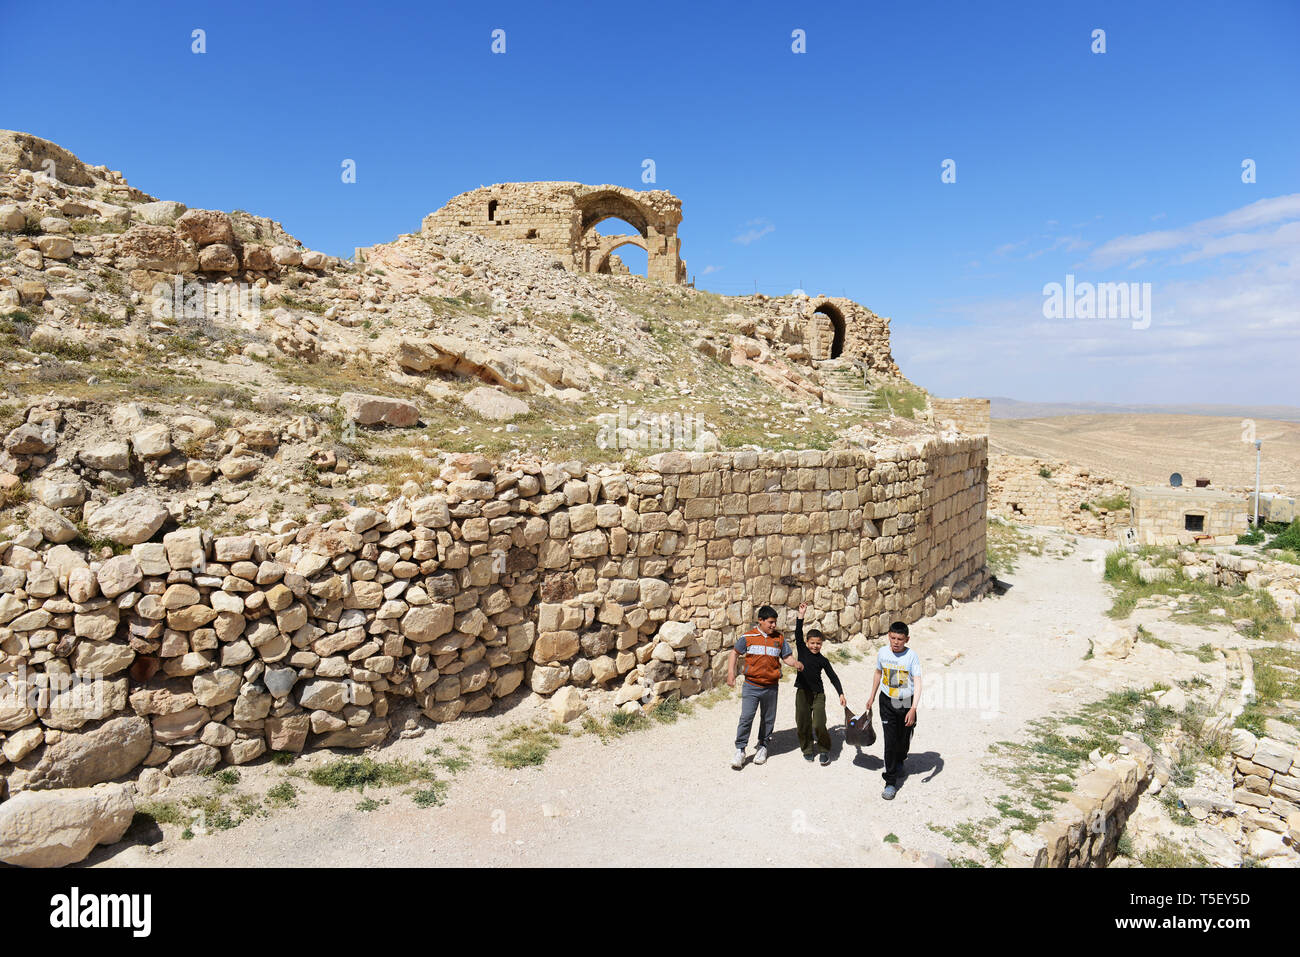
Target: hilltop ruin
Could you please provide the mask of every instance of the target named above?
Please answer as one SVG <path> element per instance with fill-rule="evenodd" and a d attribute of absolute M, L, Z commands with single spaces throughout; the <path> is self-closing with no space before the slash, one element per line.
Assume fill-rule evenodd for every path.
<path fill-rule="evenodd" d="M 610 273 L 613 252 L 624 245 L 635 245 L 647 252 L 647 278 L 675 284 L 686 283 L 686 267 L 680 256 L 680 240 L 676 233 L 682 218 L 681 200 L 665 190 L 639 191 L 612 185 L 590 186 L 575 182 L 533 182 L 499 184 L 459 194 L 440 209 L 426 216 L 421 227 L 426 234 L 442 230 L 464 230 L 497 239 L 527 243 L 557 255 L 566 268 L 593 273 Z M 631 235 L 600 236 L 595 227 L 611 218 L 623 219 L 638 231 Z"/>

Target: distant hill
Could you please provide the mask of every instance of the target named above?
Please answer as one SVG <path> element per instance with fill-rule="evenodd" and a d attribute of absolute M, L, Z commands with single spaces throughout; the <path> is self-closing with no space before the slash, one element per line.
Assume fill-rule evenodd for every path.
<path fill-rule="evenodd" d="M 990 401 L 990 414 L 993 419 L 1013 419 L 1040 418 L 1071 415 L 1122 414 L 1193 415 L 1266 419 L 1300 422 L 1300 407 L 1280 405 L 1190 404 L 1131 404 L 1084 402 L 1071 403 L 1029 402 L 1003 397 L 993 397 Z"/>
<path fill-rule="evenodd" d="M 1242 406 L 1237 414 L 1217 416 L 1146 413 L 1120 414 L 1043 415 L 1038 418 L 996 419 L 991 423 L 989 449 L 992 454 L 1026 455 L 1051 461 L 1062 461 L 1134 484 L 1166 484 L 1171 473 L 1180 472 L 1188 482 L 1205 476 L 1217 488 L 1253 486 L 1255 478 L 1256 456 L 1253 445 L 1243 441 L 1242 418 L 1254 419 L 1256 436 L 1263 442 L 1261 485 L 1267 490 L 1300 491 L 1300 421 L 1264 417 L 1262 407 Z"/>

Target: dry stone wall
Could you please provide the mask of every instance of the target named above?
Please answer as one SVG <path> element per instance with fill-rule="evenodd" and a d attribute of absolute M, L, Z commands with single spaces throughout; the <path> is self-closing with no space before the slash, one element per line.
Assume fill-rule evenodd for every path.
<path fill-rule="evenodd" d="M 911 621 L 984 589 L 985 441 L 966 437 L 871 450 L 661 453 L 637 473 L 576 463 L 494 466 L 480 456 L 457 456 L 431 484 L 432 495 L 394 500 L 383 510 L 360 507 L 324 525 L 277 521 L 265 532 L 215 536 L 195 526 L 160 533 L 116 556 L 42 541 L 38 531 L 0 547 L 0 769 L 10 790 L 88 786 L 123 775 L 142 764 L 180 774 L 251 761 L 268 750 L 368 746 L 389 736 L 395 701 L 410 698 L 427 718 L 440 722 L 485 709 L 525 687 L 541 695 L 613 694 L 615 705 L 633 707 L 673 693 L 692 695 L 717 682 L 736 629 L 751 623 L 757 605 L 813 602 L 815 621 L 835 639 L 880 632 L 896 617 Z"/>

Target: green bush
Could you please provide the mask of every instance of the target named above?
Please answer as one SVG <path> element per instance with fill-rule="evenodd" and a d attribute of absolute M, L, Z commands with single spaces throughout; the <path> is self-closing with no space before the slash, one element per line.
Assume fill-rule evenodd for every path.
<path fill-rule="evenodd" d="M 1296 519 L 1279 534 L 1274 537 L 1268 544 L 1267 548 L 1276 548 L 1300 553 L 1300 519 Z"/>

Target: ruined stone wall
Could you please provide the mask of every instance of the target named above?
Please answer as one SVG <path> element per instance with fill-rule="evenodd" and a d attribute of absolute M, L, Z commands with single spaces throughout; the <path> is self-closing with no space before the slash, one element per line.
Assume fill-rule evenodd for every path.
<path fill-rule="evenodd" d="M 1130 509 L 1126 505 L 1118 510 L 1109 510 L 1099 503 L 1129 496 L 1128 486 L 1112 478 L 1064 463 L 1048 461 L 1026 456 L 996 455 L 991 457 L 988 492 L 990 513 L 1004 519 L 1028 524 L 1061 527 L 1084 534 L 1107 538 L 1130 522 Z"/>
<path fill-rule="evenodd" d="M 799 360 L 824 360 L 833 358 L 848 362 L 858 361 L 873 373 L 897 377 L 901 372 L 892 355 L 889 318 L 879 316 L 866 307 L 849 299 L 838 297 L 795 295 L 774 298 L 759 294 L 751 296 L 736 297 L 731 300 L 737 309 L 735 325 L 739 330 L 764 338 L 795 342 L 795 348 L 787 351 L 788 358 Z M 838 354 L 833 349 L 836 342 L 835 327 L 838 323 L 842 327 L 842 342 Z"/>
<path fill-rule="evenodd" d="M 893 619 L 913 620 L 983 589 L 985 441 L 961 438 L 872 451 L 661 453 L 640 474 L 576 463 L 494 468 L 479 456 L 463 456 L 423 499 L 396 499 L 382 511 L 362 507 L 324 525 L 277 521 L 265 532 L 214 537 L 198 527 L 180 528 L 114 556 L 32 541 L 0 543 L 0 772 L 10 788 L 79 787 L 120 776 L 143 764 L 180 774 L 247 762 L 269 750 L 370 746 L 388 737 L 394 703 L 408 698 L 434 722 L 484 710 L 525 686 L 544 696 L 563 691 L 572 706 L 605 693 L 619 706 L 705 690 L 717 681 L 737 629 L 750 624 L 759 604 L 813 602 L 811 619 L 836 639 L 882 632 Z"/>
<path fill-rule="evenodd" d="M 647 250 L 647 278 L 677 284 L 685 282 L 686 268 L 680 257 L 680 240 L 676 233 L 681 220 L 681 200 L 664 190 L 638 191 L 612 185 L 590 186 L 574 182 L 501 183 L 463 193 L 423 219 L 422 231 L 460 230 L 509 241 L 526 242 L 555 254 L 568 269 L 597 272 L 608 251 L 593 239 L 596 225 L 608 218 L 621 218 L 636 228 Z"/>
<path fill-rule="evenodd" d="M 988 435 L 990 427 L 990 400 L 986 398 L 942 398 L 931 395 L 930 404 L 936 425 L 946 428 L 946 423 L 951 422 L 958 431 L 970 435 Z"/>

